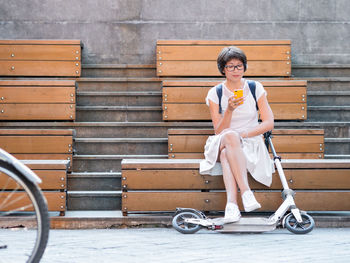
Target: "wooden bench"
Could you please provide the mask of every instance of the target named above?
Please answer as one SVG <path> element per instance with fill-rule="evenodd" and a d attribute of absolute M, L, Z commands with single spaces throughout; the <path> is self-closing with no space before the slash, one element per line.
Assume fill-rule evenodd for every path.
<path fill-rule="evenodd" d="M 284 159 L 324 159 L 324 129 L 275 129 L 273 132 L 273 138 L 274 146 L 278 154 Z M 204 159 L 204 146 L 208 137 L 209 136 L 214 134 L 213 129 L 168 129 L 168 157 L 172 159 Z"/>
<path fill-rule="evenodd" d="M 81 51 L 82 45 L 80 40 L 0 40 L 0 76 L 38 76 L 53 77 L 57 76 L 72 77 L 80 77 L 81 73 Z"/>
<path fill-rule="evenodd" d="M 262 82 L 268 93 L 268 97 L 276 120 L 306 120 L 307 114 L 306 81 L 297 81 L 290 79 L 280 79 L 280 77 L 288 78 L 291 74 L 290 51 L 290 41 L 157 41 L 157 74 L 161 77 L 177 77 L 182 79 L 163 79 L 163 119 L 170 121 L 210 121 L 209 109 L 205 104 L 205 97 L 209 89 L 222 80 L 209 78 L 215 76 L 220 76 L 216 63 L 217 55 L 224 46 L 235 45 L 244 50 L 248 58 L 248 70 L 244 75 L 256 77 L 267 77 Z M 170 129 L 168 133 L 168 159 L 123 159 L 122 164 L 122 210 L 124 215 L 135 212 L 146 212 L 173 211 L 178 207 L 188 207 L 206 211 L 223 211 L 226 203 L 226 194 L 222 176 L 199 175 L 199 164 L 203 155 L 206 138 L 214 133 L 212 129 Z M 282 159 L 282 164 L 289 186 L 296 191 L 295 202 L 300 209 L 311 211 L 350 211 L 350 160 L 318 160 L 324 157 L 324 130 L 273 130 L 273 140 L 278 154 L 287 159 Z M 277 172 L 273 176 L 272 187 L 268 188 L 255 181 L 249 175 L 249 183 L 262 207 L 259 211 L 266 212 L 274 212 L 282 202 L 281 192 L 282 188 Z M 206 79 L 194 79 L 193 76 L 198 76 Z M 239 208 L 243 210 L 240 199 Z M 292 158 L 309 158 L 307 159 L 290 159 Z"/>
<path fill-rule="evenodd" d="M 0 80 L 0 120 L 68 120 L 72 121 L 75 120 L 76 114 L 76 85 L 74 80 Z"/>
<path fill-rule="evenodd" d="M 69 165 L 69 161 L 65 160 L 23 160 L 22 162 L 35 172 L 42 180 L 42 182 L 39 186 L 42 190 L 45 197 L 47 201 L 49 211 L 59 211 L 61 216 L 65 215 L 66 208 L 66 204 L 67 196 L 66 192 L 67 188 L 67 169 Z M 4 183 L 7 181 L 8 177 L 0 173 L 0 185 L 7 185 L 6 190 L 16 189 L 16 185 L 12 183 L 8 184 Z M 26 198 L 19 199 L 18 197 L 22 193 L 19 191 L 12 196 L 10 200 L 14 200 L 18 199 L 25 204 L 26 202 Z M 3 199 L 10 194 L 6 192 L 2 192 L 0 195 L 0 200 L 5 200 Z M 12 207 L 7 207 L 6 209 L 10 210 Z M 28 211 L 32 210 L 31 206 Z M 18 202 L 15 203 L 18 205 Z"/>
<path fill-rule="evenodd" d="M 72 167 L 73 142 L 74 130 L 68 129 L 61 130 L 49 129 L 0 129 L 0 148 L 14 155 L 18 160 L 67 160 L 71 162 L 68 168 Z"/>
<path fill-rule="evenodd" d="M 124 190 L 122 194 L 122 208 L 124 215 L 135 212 L 169 211 L 173 211 L 178 207 L 188 207 L 206 211 L 221 211 L 225 209 L 226 197 L 222 176 L 199 175 L 199 165 L 200 159 L 159 159 L 155 160 L 149 159 L 123 159 L 122 164 L 122 186 Z M 289 186 L 296 191 L 295 200 L 299 209 L 310 211 L 350 211 L 350 160 L 296 160 L 282 160 L 282 164 Z M 281 191 L 282 187 L 277 172 L 273 176 L 272 187 L 268 188 L 255 181 L 249 175 L 249 183 L 262 207 L 259 211 L 266 212 L 275 211 L 282 202 Z M 240 209 L 243 210 L 241 200 L 239 200 Z"/>
<path fill-rule="evenodd" d="M 157 75 L 161 77 L 184 76 L 222 76 L 217 68 L 217 59 L 218 55 L 224 47 L 233 45 L 242 49 L 246 54 L 248 61 L 248 68 L 244 76 L 290 77 L 291 73 L 291 40 L 239 40 L 235 41 L 221 40 L 158 40 L 156 52 L 157 56 Z"/>
<path fill-rule="evenodd" d="M 163 120 L 168 121 L 178 121 L 203 120 L 207 121 L 211 119 L 208 106 L 205 103 L 205 99 L 210 88 L 211 88 L 222 81 L 202 81 L 188 80 L 184 81 L 178 80 L 163 80 L 162 98 Z M 307 81 L 289 80 L 269 80 L 267 81 L 261 81 L 268 94 L 268 100 L 276 120 L 307 120 Z"/>
<path fill-rule="evenodd" d="M 50 211 L 59 211 L 60 215 L 64 215 L 66 208 L 67 172 L 71 169 L 72 165 L 73 141 L 74 131 L 70 129 L 65 130 L 35 129 L 0 129 L 0 147 L 13 155 L 20 160 L 35 172 L 43 181 L 40 187 L 43 191 L 48 203 L 48 207 Z"/>

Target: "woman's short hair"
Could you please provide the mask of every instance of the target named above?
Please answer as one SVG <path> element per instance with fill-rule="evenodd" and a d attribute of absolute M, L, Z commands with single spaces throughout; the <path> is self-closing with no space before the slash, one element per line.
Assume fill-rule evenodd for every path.
<path fill-rule="evenodd" d="M 218 56 L 217 61 L 217 65 L 219 70 L 222 75 L 225 75 L 224 70 L 227 63 L 228 62 L 233 59 L 237 59 L 239 60 L 243 63 L 244 67 L 244 71 L 246 71 L 247 67 L 247 59 L 245 53 L 240 49 L 234 46 L 230 46 L 222 49 L 222 50 Z"/>

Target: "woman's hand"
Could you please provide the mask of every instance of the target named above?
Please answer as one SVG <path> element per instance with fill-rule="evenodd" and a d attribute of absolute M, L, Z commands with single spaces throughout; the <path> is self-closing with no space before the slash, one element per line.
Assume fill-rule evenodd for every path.
<path fill-rule="evenodd" d="M 227 109 L 232 112 L 233 111 L 240 105 L 243 104 L 244 100 L 244 98 L 242 97 L 237 97 L 236 95 L 234 96 L 229 97 L 228 102 L 228 107 Z"/>

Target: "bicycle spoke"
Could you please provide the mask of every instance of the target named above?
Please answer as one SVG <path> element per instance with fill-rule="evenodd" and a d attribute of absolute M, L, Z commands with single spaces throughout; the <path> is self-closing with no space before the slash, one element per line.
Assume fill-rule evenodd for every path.
<path fill-rule="evenodd" d="M 0 205 L 0 209 L 2 209 L 4 205 L 17 191 L 20 187 L 17 183 L 17 187 L 8 195 L 7 196 Z M 7 192 L 2 192 L 2 194 L 4 194 Z"/>
<path fill-rule="evenodd" d="M 7 205 L 2 206 L 1 209 L 3 209 L 12 205 L 13 204 L 14 204 L 26 197 L 24 194 L 19 195 L 17 198 L 16 198 L 7 203 L 5 204 Z M 23 210 L 20 206 L 19 209 L 18 207 L 19 211 L 23 211 Z"/>

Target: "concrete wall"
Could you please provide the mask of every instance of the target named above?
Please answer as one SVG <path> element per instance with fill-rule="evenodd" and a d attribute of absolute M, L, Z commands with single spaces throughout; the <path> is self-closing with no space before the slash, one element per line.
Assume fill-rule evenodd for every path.
<path fill-rule="evenodd" d="M 155 44 L 157 39 L 292 39 L 292 60 L 294 64 L 350 64 L 350 6 L 348 0 L 55 0 L 0 0 L 0 39 L 81 39 L 84 44 L 83 63 L 108 63 L 153 64 L 155 60 Z"/>

